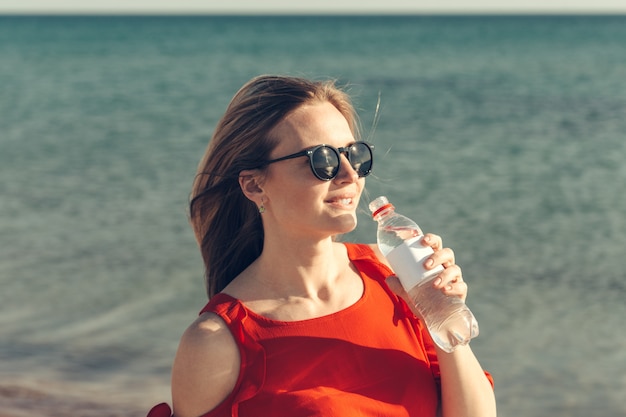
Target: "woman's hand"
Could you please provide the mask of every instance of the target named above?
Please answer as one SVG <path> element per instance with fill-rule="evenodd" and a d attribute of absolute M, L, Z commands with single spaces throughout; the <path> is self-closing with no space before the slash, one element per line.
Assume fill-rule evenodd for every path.
<path fill-rule="evenodd" d="M 467 296 L 468 288 L 467 284 L 463 281 L 461 268 L 455 264 L 455 257 L 452 249 L 443 247 L 441 236 L 429 233 L 424 236 L 422 241 L 422 245 L 429 246 L 433 249 L 434 253 L 424 261 L 424 266 L 428 271 L 440 265 L 445 268 L 433 282 L 434 287 L 442 290 L 443 293 L 449 296 L 456 296 L 465 301 Z"/>

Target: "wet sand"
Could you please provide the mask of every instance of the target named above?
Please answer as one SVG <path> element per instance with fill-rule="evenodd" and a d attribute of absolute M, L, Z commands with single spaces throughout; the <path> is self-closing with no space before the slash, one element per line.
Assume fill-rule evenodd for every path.
<path fill-rule="evenodd" d="M 143 406 L 135 406 L 122 402 L 117 402 L 113 398 L 108 402 L 100 402 L 78 396 L 11 384 L 0 384 L 0 417 L 130 417 L 135 416 L 144 417 L 150 409 Z"/>

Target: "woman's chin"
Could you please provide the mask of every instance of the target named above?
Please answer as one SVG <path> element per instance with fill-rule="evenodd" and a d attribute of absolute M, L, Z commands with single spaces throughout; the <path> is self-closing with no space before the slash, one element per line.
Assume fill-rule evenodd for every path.
<path fill-rule="evenodd" d="M 339 234 L 345 234 L 351 232 L 356 229 L 357 225 L 357 219 L 356 215 L 349 215 L 347 214 L 339 217 L 339 219 L 341 223 L 338 229 L 341 230 L 337 233 Z"/>

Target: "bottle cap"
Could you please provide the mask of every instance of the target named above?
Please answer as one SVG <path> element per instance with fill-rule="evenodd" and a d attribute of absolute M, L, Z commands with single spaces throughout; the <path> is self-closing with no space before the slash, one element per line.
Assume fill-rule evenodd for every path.
<path fill-rule="evenodd" d="M 372 217 L 376 217 L 380 212 L 389 208 L 394 208 L 394 207 L 388 200 L 385 196 L 380 196 L 370 202 L 369 207 L 369 208 L 372 213 Z"/>

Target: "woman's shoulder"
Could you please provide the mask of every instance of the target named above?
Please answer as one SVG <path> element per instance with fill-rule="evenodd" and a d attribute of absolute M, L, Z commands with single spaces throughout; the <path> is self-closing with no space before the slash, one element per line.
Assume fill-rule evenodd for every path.
<path fill-rule="evenodd" d="M 224 348 L 231 347 L 236 347 L 235 341 L 227 325 L 219 315 L 210 311 L 206 311 L 199 315 L 196 319 L 185 331 L 181 339 L 181 345 L 192 349 L 205 347 L 206 344 L 210 344 L 214 347 L 220 347 Z"/>
<path fill-rule="evenodd" d="M 174 410 L 177 417 L 194 416 L 201 415 L 214 408 L 230 394 L 237 382 L 240 366 L 240 357 L 237 344 L 225 322 L 217 315 L 211 312 L 205 312 L 200 315 L 186 330 L 181 338 L 172 369 L 172 393 Z"/>

